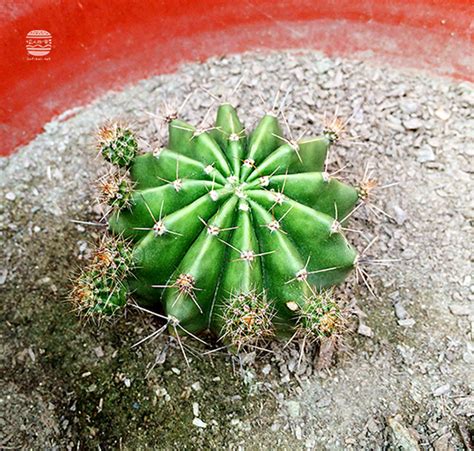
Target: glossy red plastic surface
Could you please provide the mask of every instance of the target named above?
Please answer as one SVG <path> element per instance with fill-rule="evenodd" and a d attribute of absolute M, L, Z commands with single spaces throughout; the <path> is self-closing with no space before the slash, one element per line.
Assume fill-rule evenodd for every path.
<path fill-rule="evenodd" d="M 0 155 L 6 155 L 33 138 L 52 117 L 72 107 L 85 104 L 110 89 L 116 89 L 150 75 L 174 71 L 183 62 L 201 60 L 211 56 L 257 49 L 310 48 L 319 49 L 331 55 L 353 55 L 369 60 L 384 60 L 395 67 L 401 66 L 428 70 L 435 74 L 473 80 L 474 74 L 472 69 L 474 13 L 472 0 L 163 0 L 156 1 L 93 0 L 25 0 L 3 2 L 0 6 L 1 15 L 0 92 Z M 28 56 L 26 49 L 26 35 L 33 30 L 48 30 L 52 35 L 52 49 L 49 55 L 35 59 Z"/>

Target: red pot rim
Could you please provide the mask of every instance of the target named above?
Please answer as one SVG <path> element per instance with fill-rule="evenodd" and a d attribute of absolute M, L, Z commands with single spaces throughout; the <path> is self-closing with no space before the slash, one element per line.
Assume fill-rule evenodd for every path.
<path fill-rule="evenodd" d="M 26 0 L 22 2 L 3 4 L 0 32 L 4 44 L 2 48 L 0 90 L 2 101 L 0 112 L 1 155 L 7 155 L 33 138 L 51 118 L 75 106 L 86 104 L 109 89 L 119 89 L 127 84 L 152 75 L 171 72 L 184 62 L 202 60 L 212 56 L 258 49 L 313 48 L 331 55 L 354 56 L 370 61 L 384 61 L 395 67 L 404 67 L 428 70 L 434 74 L 472 81 L 474 76 L 472 69 L 472 36 L 473 8 L 471 0 L 362 0 L 357 2 L 348 0 L 164 0 L 157 1 L 113 0 L 106 2 L 84 0 L 60 2 L 56 0 Z M 46 33 L 27 34 L 37 29 L 51 33 L 51 43 Z"/>

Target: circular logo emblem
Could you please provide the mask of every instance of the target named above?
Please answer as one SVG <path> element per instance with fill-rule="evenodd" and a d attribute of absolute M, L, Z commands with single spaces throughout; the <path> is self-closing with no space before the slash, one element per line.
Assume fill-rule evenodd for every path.
<path fill-rule="evenodd" d="M 26 36 L 26 49 L 29 55 L 36 56 L 45 56 L 49 54 L 51 50 L 52 46 L 52 35 L 48 31 L 44 30 L 31 30 Z"/>

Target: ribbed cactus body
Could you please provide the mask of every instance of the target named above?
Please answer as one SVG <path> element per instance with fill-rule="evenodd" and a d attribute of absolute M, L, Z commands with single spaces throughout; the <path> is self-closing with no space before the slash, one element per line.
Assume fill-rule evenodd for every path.
<path fill-rule="evenodd" d="M 299 323 L 328 324 L 320 319 L 330 310 L 333 316 L 333 306 L 327 306 L 326 297 L 318 294 L 322 289 L 341 282 L 355 265 L 356 253 L 343 236 L 340 223 L 352 210 L 358 199 L 358 190 L 327 175 L 324 168 L 331 139 L 326 135 L 294 141 L 286 140 L 276 117 L 269 114 L 263 117 L 253 132 L 248 136 L 232 105 L 224 104 L 219 107 L 215 127 L 207 132 L 176 119 L 169 122 L 169 142 L 165 148 L 131 158 L 121 152 L 117 153 L 109 141 L 104 148 L 105 155 L 120 156 L 118 163 L 128 168 L 133 188 L 126 208 L 117 209 L 109 221 L 111 232 L 132 241 L 134 266 L 133 273 L 125 282 L 137 300 L 148 307 L 161 308 L 183 328 L 193 333 L 209 329 L 231 341 L 243 342 L 238 337 L 260 337 L 275 332 L 292 331 Z M 119 142 L 130 144 L 129 134 Z M 137 149 L 131 144 L 131 153 Z"/>

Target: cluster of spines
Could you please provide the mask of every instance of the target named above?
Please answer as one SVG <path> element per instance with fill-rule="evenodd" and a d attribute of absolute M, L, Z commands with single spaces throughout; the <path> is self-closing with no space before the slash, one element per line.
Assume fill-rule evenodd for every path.
<path fill-rule="evenodd" d="M 254 290 L 245 293 L 233 294 L 229 296 L 227 303 L 223 307 L 222 312 L 220 315 L 220 320 L 222 324 L 220 338 L 222 341 L 230 343 L 238 349 L 249 346 L 255 345 L 274 336 L 273 320 L 275 312 L 272 306 L 268 301 L 264 292 L 258 293 Z"/>
<path fill-rule="evenodd" d="M 111 211 L 117 211 L 129 209 L 133 204 L 133 198 L 134 184 L 130 179 L 129 168 L 135 158 L 138 154 L 138 142 L 132 130 L 124 124 L 119 122 L 110 122 L 99 129 L 97 136 L 97 149 L 104 159 L 113 165 L 107 174 L 99 179 L 98 186 L 99 195 L 98 200 L 100 204 L 108 205 Z"/>
<path fill-rule="evenodd" d="M 220 339 L 231 344 L 239 349 L 258 345 L 278 335 L 274 325 L 275 311 L 264 292 L 258 294 L 255 290 L 244 293 L 231 295 L 222 310 L 220 317 L 222 324 Z M 344 324 L 344 318 L 339 304 L 334 297 L 332 290 L 325 290 L 317 293 L 313 292 L 302 305 L 292 301 L 287 303 L 287 308 L 294 313 L 295 333 L 299 338 L 306 338 L 311 341 L 333 336 L 343 330 Z"/>
<path fill-rule="evenodd" d="M 130 180 L 127 172 L 124 173 L 123 170 L 117 170 L 113 169 L 99 180 L 99 201 L 101 204 L 105 204 L 109 206 L 113 209 L 121 210 L 130 208 L 132 205 L 133 184 Z"/>
<path fill-rule="evenodd" d="M 113 237 L 106 235 L 101 241 L 95 251 L 91 262 L 81 273 L 74 284 L 71 296 L 72 302 L 81 313 L 85 315 L 100 314 L 108 316 L 113 314 L 119 309 L 125 306 L 128 296 L 128 288 L 125 280 L 130 276 L 134 266 L 131 247 L 129 242 L 119 237 Z"/>
<path fill-rule="evenodd" d="M 326 290 L 318 293 L 312 293 L 309 299 L 300 307 L 295 308 L 295 312 L 297 316 L 297 324 L 296 328 L 298 333 L 304 335 L 308 335 L 315 338 L 320 338 L 332 336 L 342 329 L 343 325 L 343 316 L 340 307 L 335 298 L 331 290 Z"/>
<path fill-rule="evenodd" d="M 131 243 L 120 236 L 116 237 L 106 234 L 95 249 L 92 260 L 81 272 L 74 283 L 70 297 L 73 304 L 80 313 L 86 316 L 94 315 L 105 316 L 111 316 L 127 304 L 129 292 L 126 280 L 131 274 L 134 266 Z M 107 174 L 99 179 L 98 186 L 98 203 L 107 205 L 111 212 L 130 208 L 133 203 L 132 197 L 134 186 L 129 177 L 128 168 L 138 154 L 138 143 L 134 134 L 130 128 L 119 122 L 113 122 L 105 125 L 99 129 L 97 136 L 97 148 L 104 159 L 113 165 Z"/>
<path fill-rule="evenodd" d="M 123 167 L 128 167 L 136 156 L 138 152 L 138 143 L 132 131 L 123 124 L 116 122 L 105 125 L 99 129 L 97 146 L 100 152 L 105 159 L 116 166 Z"/>

